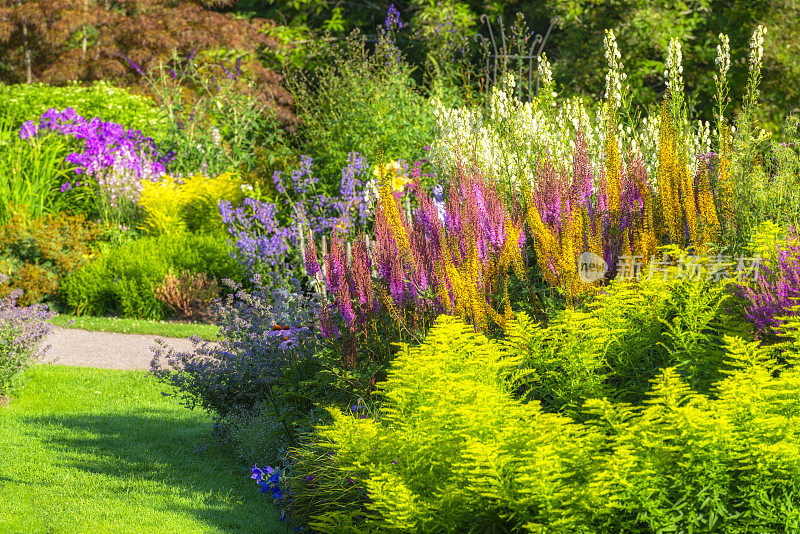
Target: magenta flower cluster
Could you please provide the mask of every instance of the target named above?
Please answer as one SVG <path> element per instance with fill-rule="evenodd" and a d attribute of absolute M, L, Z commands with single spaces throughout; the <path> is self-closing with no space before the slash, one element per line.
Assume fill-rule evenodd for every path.
<path fill-rule="evenodd" d="M 443 187 L 436 185 L 430 195 L 421 184 L 416 170 L 412 173 L 417 206 L 409 220 L 400 215 L 402 229 L 396 227 L 387 213 L 389 206 L 379 203 L 376 209 L 373 247 L 368 248 L 363 237 L 351 243 L 350 259 L 346 253 L 347 246 L 339 235 L 332 236 L 329 248 L 321 251 L 321 262 L 315 244 L 309 243 L 306 252 L 306 269 L 310 277 L 320 279 L 335 299 L 335 309 L 350 332 L 362 330 L 377 317 L 387 316 L 391 313 L 381 295 L 388 297 L 394 308 L 411 314 L 416 322 L 454 310 L 456 296 L 445 267 L 449 263 L 458 269 L 467 264 L 474 253 L 485 268 L 499 258 L 506 246 L 509 223 L 521 228 L 521 224 L 505 207 L 496 190 L 488 185 L 482 176 L 462 172 L 451 182 L 446 195 Z M 341 332 L 329 309 L 323 308 L 320 315 L 322 335 L 327 338 L 338 338 Z M 488 298 L 493 289 L 490 279 L 481 279 L 479 290 Z M 400 232 L 406 235 L 410 250 L 404 254 L 396 238 Z M 523 231 L 513 245 L 524 251 L 526 237 Z M 397 213 L 403 213 L 398 198 L 392 198 Z"/>
<path fill-rule="evenodd" d="M 139 185 L 143 179 L 156 179 L 166 171 L 166 167 L 175 154 L 161 154 L 153 139 L 146 137 L 138 130 L 126 129 L 121 125 L 96 118 L 88 120 L 76 113 L 74 109 L 68 108 L 63 111 L 51 108 L 41 116 L 38 124 L 33 121 L 27 121 L 22 125 L 19 135 L 20 139 L 29 139 L 49 132 L 71 137 L 82 143 L 81 150 L 67 154 L 66 161 L 74 165 L 76 174 L 84 174 L 96 178 L 101 188 L 109 198 L 112 206 L 116 206 L 120 197 L 138 197 Z M 67 182 L 61 186 L 62 193 L 69 190 L 72 186 Z"/>

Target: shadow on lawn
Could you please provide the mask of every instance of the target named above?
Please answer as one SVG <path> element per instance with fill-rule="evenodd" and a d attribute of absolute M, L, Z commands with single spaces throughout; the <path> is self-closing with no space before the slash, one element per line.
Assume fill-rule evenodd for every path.
<path fill-rule="evenodd" d="M 150 501 L 150 507 L 194 516 L 213 528 L 229 532 L 287 532 L 278 521 L 276 510 L 248 476 L 250 469 L 224 457 L 217 447 L 202 448 L 196 453 L 196 447 L 210 440 L 208 421 L 176 420 L 174 410 L 138 410 L 119 414 L 73 414 L 26 417 L 26 422 L 43 430 L 53 429 L 41 438 L 44 443 L 58 449 L 63 467 L 98 474 L 111 479 L 117 479 L 120 492 L 141 491 Z M 198 494 L 189 506 L 175 501 L 175 493 L 185 496 L 188 492 Z"/>

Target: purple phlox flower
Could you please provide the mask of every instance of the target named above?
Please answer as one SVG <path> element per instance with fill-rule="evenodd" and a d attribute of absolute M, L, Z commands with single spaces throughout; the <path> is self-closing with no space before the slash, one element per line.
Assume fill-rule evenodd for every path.
<path fill-rule="evenodd" d="M 61 193 L 64 193 L 69 190 L 72 189 L 70 182 L 65 182 L 61 187 L 60 189 Z"/>
<path fill-rule="evenodd" d="M 25 140 L 23 139 L 28 139 L 37 135 L 37 125 L 32 121 L 25 121 L 22 126 L 19 133 L 19 138 Z"/>

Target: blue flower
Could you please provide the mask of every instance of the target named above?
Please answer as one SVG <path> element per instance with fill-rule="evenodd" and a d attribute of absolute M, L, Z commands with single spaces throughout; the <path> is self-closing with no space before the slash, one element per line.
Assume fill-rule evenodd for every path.
<path fill-rule="evenodd" d="M 264 474 L 262 470 L 257 467 L 257 465 L 252 468 L 252 472 L 251 479 L 255 479 L 256 481 L 260 483 Z"/>

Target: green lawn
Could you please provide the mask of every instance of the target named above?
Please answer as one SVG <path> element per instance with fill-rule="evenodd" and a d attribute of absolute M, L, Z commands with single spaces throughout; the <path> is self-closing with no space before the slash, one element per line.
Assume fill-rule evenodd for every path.
<path fill-rule="evenodd" d="M 0 407 L 0 533 L 101 533 L 286 532 L 279 521 L 275 507 L 248 476 L 249 469 L 232 461 L 210 442 L 210 418 L 199 411 L 190 411 L 175 400 L 161 395 L 163 387 L 143 371 L 123 371 L 39 365 L 26 372 L 29 379 L 9 404 Z"/>
<path fill-rule="evenodd" d="M 95 331 L 154 335 L 168 337 L 188 338 L 193 335 L 197 335 L 206 340 L 213 341 L 218 340 L 219 327 L 212 324 L 196 324 L 154 320 L 108 317 L 74 316 L 65 314 L 61 314 L 52 319 L 53 325 Z"/>

